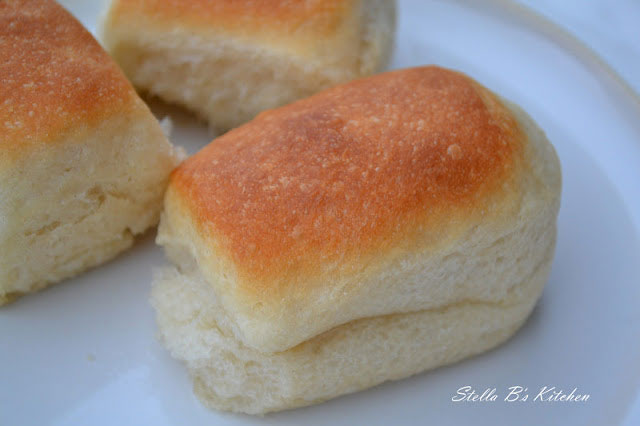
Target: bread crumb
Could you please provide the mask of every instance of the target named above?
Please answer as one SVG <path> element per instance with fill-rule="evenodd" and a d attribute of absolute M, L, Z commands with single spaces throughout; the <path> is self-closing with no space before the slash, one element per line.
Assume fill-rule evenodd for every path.
<path fill-rule="evenodd" d="M 462 155 L 462 151 L 458 144 L 453 144 L 449 146 L 447 150 L 447 154 L 455 160 L 461 159 Z"/>
<path fill-rule="evenodd" d="M 160 121 L 160 126 L 163 132 L 163 133 L 167 139 L 170 139 L 171 134 L 173 130 L 173 123 L 170 117 L 168 115 L 161 120 Z"/>

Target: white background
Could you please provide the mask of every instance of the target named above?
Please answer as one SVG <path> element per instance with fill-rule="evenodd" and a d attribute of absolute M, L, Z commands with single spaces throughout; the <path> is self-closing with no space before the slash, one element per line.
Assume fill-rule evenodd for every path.
<path fill-rule="evenodd" d="M 624 414 L 637 389 L 640 326 L 638 311 L 640 211 L 639 190 L 640 178 L 640 104 L 582 47 L 552 30 L 541 29 L 542 37 L 523 26 L 541 27 L 534 19 L 504 23 L 511 15 L 495 9 L 515 7 L 508 1 L 402 1 L 401 24 L 394 65 L 406 66 L 432 62 L 463 70 L 493 89 L 523 105 L 543 127 L 558 149 L 563 164 L 564 184 L 557 257 L 549 284 L 532 318 L 514 338 L 496 350 L 457 365 L 308 408 L 259 419 L 209 412 L 194 400 L 184 369 L 153 339 L 154 321 L 147 299 L 151 267 L 165 262 L 148 234 L 135 248 L 107 265 L 0 310 L 0 424 L 205 424 L 254 423 L 318 424 L 333 422 L 380 424 L 403 423 L 491 423 L 549 424 L 550 419 L 562 424 L 616 424 L 626 415 L 628 426 L 640 424 L 640 409 Z M 637 23 L 640 17 L 638 1 L 526 0 L 530 5 L 587 43 L 635 88 L 640 88 Z M 590 404 L 582 407 L 451 406 L 447 396 L 465 383 L 480 387 L 506 384 L 531 385 L 541 383 L 569 388 L 575 385 L 594 396 Z M 186 113 L 155 105 L 156 114 L 170 113 L 178 126 L 172 140 L 184 144 L 192 152 L 208 140 L 206 129 L 194 123 Z M 64 0 L 71 10 L 92 26 L 98 1 Z M 426 13 L 407 12 L 409 5 Z M 485 18 L 482 8 L 491 10 Z"/>
<path fill-rule="evenodd" d="M 611 66 L 633 89 L 636 93 L 640 95 L 640 1 L 635 0 L 516 0 L 520 3 L 539 13 L 565 29 L 583 42 Z M 640 425 L 640 392 L 625 424 L 627 426 L 635 426 Z"/>

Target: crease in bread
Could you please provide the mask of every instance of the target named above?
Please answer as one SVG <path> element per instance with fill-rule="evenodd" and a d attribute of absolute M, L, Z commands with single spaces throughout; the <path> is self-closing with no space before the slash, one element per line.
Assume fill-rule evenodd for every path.
<path fill-rule="evenodd" d="M 184 2 L 165 0 L 112 0 L 102 25 L 102 38 L 106 47 L 136 87 L 170 102 L 185 106 L 198 114 L 218 130 L 227 130 L 249 120 L 261 111 L 285 104 L 336 84 L 374 73 L 386 65 L 390 55 L 395 27 L 395 0 L 317 0 L 301 2 L 274 0 L 229 0 L 219 1 L 203 0 Z"/>
<path fill-rule="evenodd" d="M 499 301 L 463 300 L 430 309 L 358 319 L 336 327 L 285 351 L 273 353 L 263 353 L 248 347 L 235 338 L 228 322 L 221 322 L 217 310 L 220 306 L 211 287 L 196 269 L 165 267 L 156 271 L 152 299 L 164 344 L 174 357 L 185 363 L 194 382 L 194 391 L 201 401 L 211 408 L 257 415 L 319 403 L 337 396 L 362 390 L 390 380 L 397 380 L 433 368 L 451 364 L 494 347 L 510 337 L 522 324 L 533 308 L 546 282 L 552 260 L 548 255 L 522 282 L 516 283 Z"/>
<path fill-rule="evenodd" d="M 178 164 L 180 157 L 167 140 L 156 120 L 116 65 L 82 25 L 57 3 L 50 0 L 0 1 L 0 182 L 0 305 L 22 294 L 38 290 L 108 260 L 132 244 L 133 238 L 158 222 L 164 193 L 170 171 Z"/>
<path fill-rule="evenodd" d="M 157 240 L 175 267 L 158 272 L 152 292 L 162 339 L 175 356 L 185 362 L 194 378 L 196 393 L 210 407 L 256 414 L 309 404 L 456 361 L 495 346 L 513 333 L 531 312 L 548 277 L 554 250 L 561 185 L 560 164 L 552 146 L 528 115 L 464 75 L 437 67 L 421 67 L 391 72 L 345 84 L 290 105 L 259 115 L 255 120 L 215 140 L 172 172 Z"/>

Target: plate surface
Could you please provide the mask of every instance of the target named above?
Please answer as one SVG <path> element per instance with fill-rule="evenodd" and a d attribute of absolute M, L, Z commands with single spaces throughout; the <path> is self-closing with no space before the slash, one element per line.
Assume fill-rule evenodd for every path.
<path fill-rule="evenodd" d="M 153 312 L 147 301 L 153 268 L 164 262 L 162 253 L 153 243 L 153 232 L 141 239 L 133 249 L 108 264 L 41 293 L 24 298 L 0 310 L 0 424 L 108 425 L 121 424 L 187 425 L 242 424 L 484 424 L 616 424 L 624 418 L 640 382 L 640 102 L 604 66 L 561 32 L 504 1 L 492 0 L 480 1 L 400 1 L 398 40 L 391 68 L 433 63 L 461 70 L 527 110 L 546 132 L 558 151 L 563 167 L 563 194 L 556 259 L 548 285 L 530 320 L 515 337 L 494 351 L 452 366 L 310 407 L 258 418 L 213 412 L 202 407 L 193 395 L 185 369 L 157 342 Z M 194 153 L 211 139 L 206 129 L 182 110 L 154 103 L 154 112 L 174 118 L 173 141 Z M 590 395 L 588 402 L 542 402 L 533 400 L 542 385 Z M 93 31 L 102 1 L 61 1 Z M 500 398 L 493 402 L 452 402 L 458 388 L 471 385 L 478 393 L 493 387 Z M 504 402 L 509 386 L 527 387 L 530 398 L 524 402 Z"/>

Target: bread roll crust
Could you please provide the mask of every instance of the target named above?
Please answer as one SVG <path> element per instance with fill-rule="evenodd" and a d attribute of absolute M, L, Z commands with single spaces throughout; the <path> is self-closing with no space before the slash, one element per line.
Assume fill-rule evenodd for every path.
<path fill-rule="evenodd" d="M 522 166 L 523 138 L 517 123 L 505 106 L 491 94 L 463 75 L 435 67 L 426 67 L 388 73 L 344 85 L 282 108 L 264 113 L 251 123 L 222 136 L 179 167 L 172 175 L 172 187 L 187 204 L 197 224 L 212 238 L 217 239 L 245 282 L 251 280 L 245 291 L 279 293 L 296 283 L 282 280 L 283 273 L 295 268 L 295 273 L 316 274 L 324 266 L 317 260 L 346 262 L 352 256 L 394 245 L 393 241 L 430 240 L 437 244 L 454 217 L 466 222 L 475 219 L 491 200 L 513 205 L 514 193 L 518 191 L 516 178 Z"/>
<path fill-rule="evenodd" d="M 164 0 L 116 0 L 108 16 L 107 27 L 114 26 L 113 31 L 119 31 L 114 25 L 125 28 L 129 25 L 146 26 L 152 31 L 188 31 L 203 36 L 225 36 L 277 51 L 286 52 L 308 58 L 316 57 L 321 53 L 336 55 L 346 57 L 347 52 L 353 53 L 354 43 L 359 39 L 353 35 L 359 31 L 359 10 L 362 0 L 320 0 L 302 1 L 262 0 L 215 0 L 178 1 Z"/>
<path fill-rule="evenodd" d="M 280 106 L 338 84 L 376 72 L 386 65 L 390 56 L 395 26 L 395 0 L 322 0 L 300 1 L 265 0 L 254 1 L 244 0 L 189 1 L 159 0 L 113 0 L 105 18 L 102 31 L 104 44 L 137 88 L 193 110 L 218 130 L 227 130 L 254 118 L 260 111 Z"/>
<path fill-rule="evenodd" d="M 94 126 L 110 114 L 119 113 L 124 109 L 138 109 L 144 106 L 123 74 L 86 29 L 65 10 L 52 0 L 8 0 L 0 2 L 0 126 L 0 167 L 7 161 L 28 152 L 64 139 L 65 134 L 82 126 Z"/>
<path fill-rule="evenodd" d="M 344 24 L 357 10 L 362 0 L 322 0 L 300 1 L 265 0 L 193 0 L 188 2 L 176 0 L 117 0 L 111 9 L 109 19 L 114 22 L 144 24 L 159 30 L 185 28 L 203 34 L 224 34 L 260 44 L 269 45 L 277 42 L 280 49 L 287 49 L 302 54 L 313 54 L 313 50 L 327 43 L 333 44 L 347 28 Z"/>
<path fill-rule="evenodd" d="M 487 302 L 501 300 L 518 281 L 518 275 L 529 273 L 548 252 L 548 244 L 523 242 L 541 232 L 553 239 L 560 189 L 559 163 L 553 149 L 528 117 L 464 75 L 437 67 L 423 67 L 388 73 L 343 85 L 277 110 L 265 112 L 250 123 L 219 138 L 180 166 L 172 175 L 158 239 L 175 263 L 181 264 L 180 250 L 186 249 L 195 259 L 221 301 L 220 315 L 228 319 L 239 341 L 261 352 L 284 351 L 328 329 L 359 318 L 428 309 L 466 299 Z M 457 258 L 471 258 L 462 271 L 455 268 Z M 501 257 L 505 262 L 493 265 L 493 257 Z"/>

